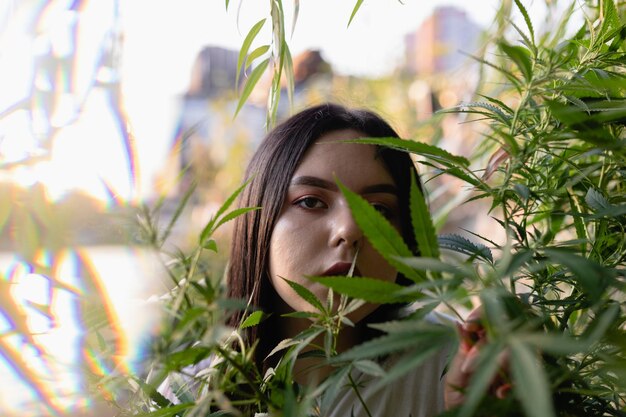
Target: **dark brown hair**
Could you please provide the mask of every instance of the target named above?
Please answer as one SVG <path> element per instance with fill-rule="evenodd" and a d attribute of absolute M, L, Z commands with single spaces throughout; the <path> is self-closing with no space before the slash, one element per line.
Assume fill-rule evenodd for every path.
<path fill-rule="evenodd" d="M 261 207 L 260 210 L 250 212 L 235 219 L 231 248 L 231 257 L 227 273 L 228 297 L 250 301 L 253 307 L 268 313 L 275 312 L 278 299 L 268 274 L 269 245 L 273 229 L 278 217 L 293 174 L 309 147 L 324 134 L 337 130 L 350 129 L 358 131 L 366 137 L 399 137 L 390 125 L 377 115 L 369 111 L 349 109 L 335 104 L 325 104 L 309 108 L 291 117 L 279 125 L 267 135 L 253 156 L 246 171 L 246 179 L 251 181 L 240 196 L 240 207 Z M 418 178 L 415 165 L 407 153 L 380 147 L 379 154 L 392 177 L 398 190 L 401 232 L 406 244 L 415 251 L 416 245 L 410 221 L 409 206 L 409 195 L 411 174 Z M 262 331 L 267 323 L 258 327 L 247 329 L 247 336 L 250 343 L 256 340 L 258 332 L 268 335 L 258 348 L 257 362 L 261 361 L 277 341 L 268 333 Z M 239 326 L 242 312 L 231 317 L 229 324 Z M 400 282 L 407 279 L 400 275 L 396 281 Z"/>

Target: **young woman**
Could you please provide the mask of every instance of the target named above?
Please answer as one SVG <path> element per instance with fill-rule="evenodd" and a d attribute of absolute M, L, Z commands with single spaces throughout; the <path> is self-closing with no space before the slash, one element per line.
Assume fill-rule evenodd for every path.
<path fill-rule="evenodd" d="M 354 221 L 346 200 L 337 185 L 337 180 L 367 200 L 399 230 L 409 248 L 416 252 L 409 211 L 409 190 L 412 176 L 418 178 L 416 168 L 408 154 L 386 148 L 345 142 L 360 137 L 398 137 L 397 133 L 380 117 L 368 111 L 348 109 L 335 104 L 325 104 L 304 110 L 285 121 L 268 134 L 251 160 L 245 176 L 251 181 L 242 195 L 240 206 L 262 208 L 235 219 L 228 279 L 229 297 L 247 300 L 271 316 L 257 327 L 246 329 L 248 342 L 259 342 L 255 357 L 260 366 L 267 368 L 274 365 L 278 355 L 266 358 L 279 341 L 296 335 L 311 324 L 307 319 L 286 319 L 280 314 L 296 311 L 311 311 L 312 307 L 295 293 L 284 279 L 294 281 L 307 288 L 323 301 L 327 295 L 328 289 L 309 280 L 304 276 L 347 275 L 355 258 L 354 276 L 364 276 L 403 284 L 407 280 L 384 260 L 370 244 Z M 413 371 L 378 391 L 371 390 L 372 380 L 365 375 L 357 375 L 360 400 L 351 389 L 340 395 L 329 411 L 332 416 L 366 415 L 381 416 L 435 416 L 444 409 L 444 376 L 448 353 L 441 350 Z M 338 351 L 346 350 L 375 336 L 368 324 L 398 317 L 405 306 L 365 304 L 349 316 L 356 326 L 344 328 L 339 334 Z M 327 369 L 315 367 L 310 371 L 318 381 L 327 375 Z M 296 366 L 296 377 L 306 381 L 306 365 Z M 241 322 L 241 315 L 234 315 L 230 324 L 236 327 Z M 391 362 L 399 358 L 386 358 Z"/>

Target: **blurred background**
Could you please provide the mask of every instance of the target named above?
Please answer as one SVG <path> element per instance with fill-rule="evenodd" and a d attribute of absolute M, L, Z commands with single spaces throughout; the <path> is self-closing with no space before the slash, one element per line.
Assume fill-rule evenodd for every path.
<path fill-rule="evenodd" d="M 270 13 L 267 3 L 253 0 L 226 3 L 215 0 L 150 1 L 146 0 L 0 0 L 0 345 L 0 413 L 4 416 L 59 415 L 107 415 L 92 403 L 88 379 L 138 367 L 150 337 L 158 335 L 159 309 L 156 302 L 170 285 L 162 270 L 168 259 L 147 246 L 138 216 L 150 212 L 157 225 L 167 225 L 190 187 L 196 187 L 164 247 L 165 251 L 183 251 L 192 245 L 210 217 L 240 183 L 247 160 L 267 130 L 266 113 L 271 74 L 264 75 L 235 119 L 238 95 L 236 84 L 239 49 L 251 26 Z M 500 1 L 366 1 L 347 28 L 355 1 L 310 0 L 284 3 L 294 68 L 295 94 L 292 108 L 284 98 L 277 111 L 279 120 L 308 105 L 329 101 L 372 109 L 388 120 L 403 137 L 435 144 L 459 155 L 473 156 L 480 144 L 481 124 L 467 124 L 460 115 L 435 115 L 435 111 L 471 101 L 483 74 L 469 55 L 485 55 L 486 35 L 502 5 Z M 426 183 L 435 219 L 440 230 L 458 232 L 490 227 L 488 215 L 483 219 L 466 209 L 460 214 L 451 209 L 468 197 L 468 191 L 439 178 Z M 211 267 L 218 276 L 228 258 L 227 227 L 217 235 L 219 254 L 212 257 Z M 546 19 L 545 2 L 527 4 L 531 15 Z M 270 43 L 270 26 L 267 22 L 255 43 Z M 106 352 L 113 360 L 103 361 L 99 352 Z M 424 171 L 424 180 L 435 176 Z"/>

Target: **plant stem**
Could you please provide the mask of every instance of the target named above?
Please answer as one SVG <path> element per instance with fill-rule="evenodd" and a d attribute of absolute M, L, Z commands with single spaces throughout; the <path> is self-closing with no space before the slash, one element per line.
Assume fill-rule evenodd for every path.
<path fill-rule="evenodd" d="M 372 415 L 370 411 L 362 397 L 357 386 L 352 377 L 351 373 L 348 373 L 348 378 L 350 382 L 351 387 L 354 391 L 368 416 L 368 417 L 372 417 Z"/>

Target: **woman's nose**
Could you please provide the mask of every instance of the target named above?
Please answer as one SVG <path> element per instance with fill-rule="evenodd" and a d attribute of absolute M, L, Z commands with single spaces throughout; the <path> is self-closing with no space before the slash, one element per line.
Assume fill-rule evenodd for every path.
<path fill-rule="evenodd" d="M 340 246 L 345 245 L 349 247 L 357 246 L 363 237 L 363 233 L 354 219 L 348 205 L 335 208 L 334 212 L 330 220 L 331 224 L 330 243 L 331 247 Z"/>

